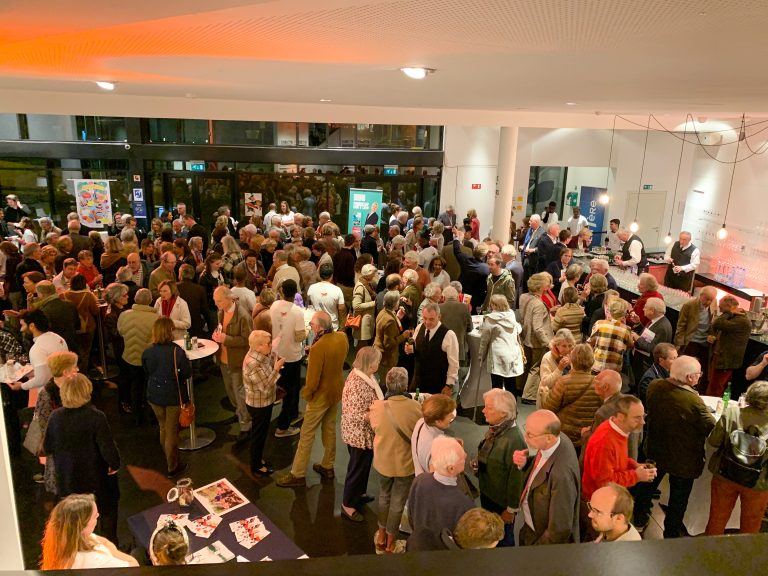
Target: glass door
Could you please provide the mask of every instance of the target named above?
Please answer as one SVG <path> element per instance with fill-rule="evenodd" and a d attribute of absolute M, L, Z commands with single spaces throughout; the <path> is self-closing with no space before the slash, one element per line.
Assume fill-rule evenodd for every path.
<path fill-rule="evenodd" d="M 197 201 L 195 205 L 199 206 L 198 221 L 208 230 L 213 230 L 215 219 L 214 213 L 222 206 L 226 205 L 230 207 L 232 215 L 237 219 L 239 212 L 234 196 L 234 174 L 197 174 L 195 178 L 195 189 L 197 193 Z"/>

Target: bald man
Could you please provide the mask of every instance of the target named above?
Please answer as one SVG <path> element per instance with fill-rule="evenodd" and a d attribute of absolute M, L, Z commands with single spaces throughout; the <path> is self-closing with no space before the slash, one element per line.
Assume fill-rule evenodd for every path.
<path fill-rule="evenodd" d="M 600 488 L 593 493 L 588 505 L 592 530 L 599 534 L 595 542 L 632 541 L 638 541 L 642 539 L 636 528 L 630 523 L 633 507 L 633 498 L 627 489 L 614 483 L 609 483 L 607 486 Z"/>
<path fill-rule="evenodd" d="M 525 440 L 529 447 L 538 451 L 534 459 L 527 450 L 514 451 L 513 462 L 527 472 L 521 499 L 521 512 L 525 520 L 519 536 L 521 545 L 537 545 L 579 542 L 580 474 L 578 460 L 572 443 L 561 431 L 560 419 L 550 410 L 536 410 L 526 419 Z"/>

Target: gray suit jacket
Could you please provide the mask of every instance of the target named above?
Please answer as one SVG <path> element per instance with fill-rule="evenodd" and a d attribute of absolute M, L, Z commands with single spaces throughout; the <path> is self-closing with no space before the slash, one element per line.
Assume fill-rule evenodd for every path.
<path fill-rule="evenodd" d="M 465 360 L 466 341 L 468 332 L 472 331 L 473 327 L 470 313 L 467 305 L 456 301 L 449 301 L 440 305 L 441 315 L 441 322 L 450 330 L 452 330 L 457 337 L 459 345 L 459 361 Z"/>
<path fill-rule="evenodd" d="M 521 545 L 537 545 L 580 542 L 579 523 L 580 489 L 580 476 L 578 459 L 573 445 L 567 436 L 561 433 L 559 446 L 537 474 L 528 490 L 526 497 L 534 526 L 534 531 L 525 525 L 520 534 Z M 532 471 L 534 458 L 529 458 L 527 474 Z"/>
<path fill-rule="evenodd" d="M 653 339 L 649 342 L 642 339 L 636 341 L 634 349 L 643 351 L 650 355 L 652 355 L 653 350 L 658 343 L 671 343 L 673 338 L 673 330 L 670 321 L 665 317 L 663 317 L 655 323 L 651 329 L 655 335 Z"/>

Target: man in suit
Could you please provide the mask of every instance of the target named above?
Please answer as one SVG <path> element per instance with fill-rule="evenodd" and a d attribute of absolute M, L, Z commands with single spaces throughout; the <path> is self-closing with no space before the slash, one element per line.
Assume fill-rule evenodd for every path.
<path fill-rule="evenodd" d="M 689 300 L 681 307 L 674 337 L 674 343 L 679 353 L 695 357 L 702 367 L 707 367 L 709 363 L 710 344 L 708 338 L 711 324 L 717 310 L 716 296 L 717 292 L 713 286 L 705 286 L 698 296 Z M 705 370 L 698 384 L 702 390 L 706 389 L 708 378 Z"/>
<path fill-rule="evenodd" d="M 345 334 L 333 330 L 330 316 L 326 312 L 320 311 L 313 315 L 310 326 L 314 334 L 314 340 L 309 352 L 305 385 L 301 395 L 307 402 L 297 450 L 289 473 L 276 481 L 277 485 L 283 487 L 306 486 L 305 474 L 318 428 L 321 428 L 324 455 L 322 462 L 313 464 L 313 470 L 325 478 L 334 478 L 335 449 L 336 445 L 336 421 L 337 407 L 340 402 L 344 383 L 343 366 L 348 350 L 348 342 Z"/>
<path fill-rule="evenodd" d="M 179 282 L 177 286 L 180 297 L 186 302 L 189 309 L 191 320 L 190 335 L 202 338 L 204 335 L 203 327 L 209 313 L 206 288 L 194 282 L 195 270 L 190 264 L 182 264 L 179 270 Z"/>
<path fill-rule="evenodd" d="M 700 476 L 703 470 L 705 458 L 705 441 L 715 425 L 715 420 L 694 388 L 702 372 L 701 364 L 694 357 L 681 356 L 672 363 L 669 378 L 652 381 L 646 395 L 647 431 L 645 439 L 645 454 L 656 462 L 658 474 L 653 482 L 639 484 L 635 490 L 635 522 L 639 529 L 645 528 L 649 520 L 653 494 L 665 475 L 669 474 L 670 494 L 664 524 L 664 538 L 674 538 L 688 535 L 683 522 L 694 480 Z"/>
<path fill-rule="evenodd" d="M 456 259 L 458 261 L 461 271 L 459 278 L 465 293 L 471 296 L 471 305 L 473 311 L 479 311 L 485 299 L 487 288 L 487 278 L 490 271 L 485 261 L 488 251 L 488 245 L 485 243 L 478 244 L 474 249 L 472 257 L 468 257 L 461 249 L 461 244 L 458 239 L 460 236 L 460 230 L 454 229 L 453 251 Z"/>
<path fill-rule="evenodd" d="M 632 366 L 635 382 L 639 382 L 645 372 L 653 363 L 652 354 L 657 344 L 673 342 L 673 331 L 670 321 L 665 317 L 666 307 L 664 301 L 659 298 L 652 297 L 647 300 L 643 308 L 643 313 L 649 321 L 642 333 L 631 332 L 634 343 L 634 352 Z"/>
<path fill-rule="evenodd" d="M 78 220 L 69 220 L 67 223 L 68 236 L 72 239 L 72 248 L 71 255 L 76 258 L 82 250 L 89 250 L 91 247 L 91 242 L 87 235 L 82 235 L 80 223 Z"/>
<path fill-rule="evenodd" d="M 38 309 L 42 311 L 48 320 L 50 330 L 63 338 L 73 349 L 77 340 L 76 331 L 80 326 L 80 320 L 77 308 L 72 302 L 59 298 L 55 287 L 51 281 L 44 280 L 37 283 L 35 290 L 39 300 Z M 84 366 L 82 362 L 81 367 L 84 371 Z"/>
<path fill-rule="evenodd" d="M 528 470 L 521 498 L 521 512 L 524 521 L 519 537 L 521 545 L 538 545 L 579 542 L 580 473 L 578 459 L 573 445 L 566 435 L 560 432 L 560 419 L 550 410 L 537 410 L 526 419 L 525 440 L 529 447 L 539 451 L 535 458 L 530 457 L 527 450 L 514 451 L 513 462 L 520 467 Z"/>
<path fill-rule="evenodd" d="M 440 305 L 441 317 L 442 321 L 449 330 L 453 331 L 457 338 L 459 347 L 459 360 L 460 364 L 466 364 L 467 334 L 473 330 L 473 326 L 471 317 L 468 307 L 464 304 L 458 301 L 458 293 L 454 287 L 448 286 L 442 291 L 443 301 Z M 463 381 L 462 369 L 460 368 L 459 382 Z"/>
<path fill-rule="evenodd" d="M 542 224 L 540 215 L 535 214 L 530 217 L 530 226 L 527 231 L 522 243 L 523 263 L 525 273 L 523 283 L 524 287 L 528 278 L 533 274 L 537 272 L 538 258 L 538 245 L 541 239 L 546 233 L 545 229 Z"/>
<path fill-rule="evenodd" d="M 194 237 L 200 237 L 203 243 L 202 252 L 203 254 L 207 254 L 208 244 L 208 234 L 203 226 L 195 221 L 194 217 L 187 212 L 184 216 L 184 225 L 188 230 L 187 239 L 189 240 Z"/>
<path fill-rule="evenodd" d="M 538 268 L 539 272 L 545 271 L 551 263 L 559 261 L 560 257 L 560 251 L 564 246 L 559 243 L 559 238 L 560 228 L 558 223 L 551 223 L 547 225 L 547 233 L 541 236 L 537 246 Z"/>

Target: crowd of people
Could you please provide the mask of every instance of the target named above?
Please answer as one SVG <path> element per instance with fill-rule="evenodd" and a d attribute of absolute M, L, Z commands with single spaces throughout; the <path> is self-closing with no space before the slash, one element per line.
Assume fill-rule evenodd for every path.
<path fill-rule="evenodd" d="M 639 273 L 637 302 L 622 300 L 605 260 L 592 260 L 587 271 L 573 261 L 569 227 L 561 232 L 556 217 L 534 215 L 505 242 L 482 236 L 474 209 L 460 224 L 451 205 L 435 219 L 388 205 L 389 221 L 367 223 L 360 234 L 343 234 L 327 211 L 314 219 L 297 212 L 285 201 L 269 205 L 267 215 L 238 223 L 223 206 L 213 230 L 205 230 L 181 203 L 166 222 L 154 219 L 145 235 L 131 215 L 119 215 L 106 241 L 92 232 L 83 236 L 76 214 L 68 216 L 65 232 L 54 227 L 42 236 L 0 243 L 6 323 L 0 332 L 0 354 L 10 359 L 27 349 L 34 377 L 5 386 L 7 427 L 12 451 L 20 451 L 19 408 L 27 405 L 29 390 L 39 390 L 34 414 L 46 437 L 38 452 L 46 464 L 39 479 L 59 500 L 46 528 L 42 568 L 130 565 L 133 560 L 117 550 L 118 475 L 123 463 L 104 414 L 90 403 L 92 386 L 87 377 L 97 322 L 103 323 L 106 345 L 120 367 L 117 406 L 139 425 L 156 418 L 168 477 L 177 478 L 187 465 L 179 455 L 180 413 L 189 400 L 184 383 L 193 369 L 178 341 L 188 336 L 213 339 L 219 346 L 215 362 L 238 423 L 237 443 L 250 443 L 250 472 L 257 478 L 275 473 L 264 452 L 275 404 L 281 402 L 274 437 L 300 436 L 292 466 L 274 481 L 281 487 L 305 487 L 312 445 L 319 429 L 325 454 L 312 468 L 325 479 L 335 477 L 336 422 L 340 405 L 341 439 L 350 451 L 340 515 L 352 522 L 363 522 L 365 506 L 375 500 L 379 526 L 373 537 L 376 553 L 515 545 L 516 523 L 519 545 L 640 539 L 661 479 L 670 476 L 670 494 L 664 529 L 665 538 L 687 535 L 683 520 L 694 479 L 702 475 L 706 439 L 717 448 L 708 534 L 722 533 L 737 496 L 742 499 L 742 532 L 757 532 L 768 500 L 768 474 L 764 466 L 751 486 L 740 484 L 718 464 L 728 459 L 730 433 L 744 426 L 768 436 L 768 354 L 754 362 L 745 408 L 731 401 L 717 424 L 697 393 L 721 394 L 745 350 L 751 324 L 736 300 L 726 296 L 715 307 L 713 289 L 705 288 L 685 306 L 673 331 L 655 277 Z M 492 384 L 482 408 L 488 430 L 479 446 L 470 448 L 447 433 L 457 414 L 457 393 L 471 361 L 484 365 Z M 154 563 L 179 563 L 183 543 L 170 525 L 156 532 L 163 545 L 149 551 Z M 468 334 L 473 331 L 472 315 L 481 315 L 479 357 L 469 359 Z M 626 248 L 622 263 L 635 267 L 633 235 L 619 229 Z M 518 424 L 518 403 L 536 405 L 523 427 Z M 372 467 L 380 478 L 377 498 L 366 493 Z M 573 226 L 581 237 L 580 216 L 574 209 Z M 407 543 L 398 536 L 410 524 Z"/>

